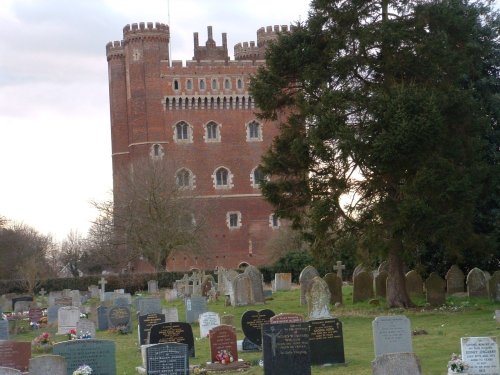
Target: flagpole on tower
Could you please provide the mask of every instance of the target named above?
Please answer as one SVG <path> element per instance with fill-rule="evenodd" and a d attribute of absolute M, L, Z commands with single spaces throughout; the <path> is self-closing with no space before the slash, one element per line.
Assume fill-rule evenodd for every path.
<path fill-rule="evenodd" d="M 171 26 L 170 19 L 170 0 L 167 0 L 167 20 L 169 29 L 169 31 Z M 168 61 L 169 67 L 172 66 L 171 63 L 172 58 L 171 51 L 171 42 L 169 37 L 168 49 L 169 47 L 169 63 Z"/>

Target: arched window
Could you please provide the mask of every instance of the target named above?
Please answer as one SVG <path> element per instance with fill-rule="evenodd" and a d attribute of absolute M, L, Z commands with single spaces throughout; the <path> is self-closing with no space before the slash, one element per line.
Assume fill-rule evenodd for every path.
<path fill-rule="evenodd" d="M 243 87 L 243 83 L 241 79 L 238 79 L 237 82 L 237 87 L 238 89 L 242 89 Z"/>
<path fill-rule="evenodd" d="M 189 126 L 186 122 L 182 121 L 176 124 L 176 136 L 177 140 L 188 140 L 189 138 Z"/>
<path fill-rule="evenodd" d="M 225 89 L 229 89 L 231 88 L 231 84 L 229 79 L 225 79 L 224 83 L 224 87 Z"/>
<path fill-rule="evenodd" d="M 228 180 L 229 174 L 227 169 L 223 168 L 219 168 L 216 172 L 215 176 L 216 178 L 216 186 L 223 187 L 228 186 Z"/>
<path fill-rule="evenodd" d="M 179 90 L 179 82 L 178 80 L 174 80 L 174 90 Z"/>
<path fill-rule="evenodd" d="M 204 79 L 200 79 L 199 84 L 200 91 L 201 90 L 205 90 L 205 81 Z"/>
<path fill-rule="evenodd" d="M 219 139 L 219 128 L 218 124 L 212 121 L 206 125 L 206 140 L 209 141 L 218 141 Z"/>
<path fill-rule="evenodd" d="M 218 80 L 214 79 L 212 81 L 212 89 L 215 90 L 218 88 L 217 81 Z"/>
<path fill-rule="evenodd" d="M 162 159 L 164 155 L 164 151 L 162 146 L 159 144 L 153 144 L 151 146 L 149 155 L 153 160 Z"/>
<path fill-rule="evenodd" d="M 187 90 L 192 90 L 192 80 L 190 79 L 189 78 L 186 82 L 186 86 Z"/>
<path fill-rule="evenodd" d="M 176 183 L 178 187 L 183 188 L 187 188 L 191 186 L 191 174 L 189 170 L 185 169 L 182 169 L 176 173 Z"/>
<path fill-rule="evenodd" d="M 258 167 L 254 169 L 253 174 L 253 186 L 255 187 L 259 187 L 262 181 L 266 180 L 264 179 L 266 178 L 264 173 L 260 167 Z"/>
<path fill-rule="evenodd" d="M 262 140 L 261 124 L 256 121 L 251 121 L 247 126 L 247 140 L 253 140 L 251 141 L 258 140 Z"/>
<path fill-rule="evenodd" d="M 159 156 L 160 152 L 160 146 L 159 144 L 155 144 L 153 147 L 153 150 L 154 156 Z"/>

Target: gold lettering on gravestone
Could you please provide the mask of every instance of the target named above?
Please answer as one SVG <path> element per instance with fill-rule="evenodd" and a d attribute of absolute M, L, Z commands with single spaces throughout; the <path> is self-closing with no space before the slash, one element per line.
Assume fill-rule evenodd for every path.
<path fill-rule="evenodd" d="M 126 309 L 113 309 L 111 312 L 111 317 L 114 319 L 122 319 L 126 318 L 128 319 L 130 314 L 128 310 Z"/>
<path fill-rule="evenodd" d="M 248 326 L 249 326 L 256 329 L 261 329 L 263 323 L 268 323 L 268 318 L 264 316 L 260 316 L 259 314 L 255 314 L 252 318 L 252 319 L 247 322 Z"/>
<path fill-rule="evenodd" d="M 330 323 L 310 321 L 311 330 L 310 331 L 310 340 L 322 340 L 329 339 L 342 338 L 342 336 L 339 329 L 338 322 L 333 324 Z"/>
<path fill-rule="evenodd" d="M 166 327 L 161 329 L 158 333 L 160 337 L 159 343 L 171 342 L 176 342 L 181 343 L 185 342 L 185 338 L 183 335 L 184 331 L 185 330 L 180 327 L 170 326 L 171 327 Z"/>

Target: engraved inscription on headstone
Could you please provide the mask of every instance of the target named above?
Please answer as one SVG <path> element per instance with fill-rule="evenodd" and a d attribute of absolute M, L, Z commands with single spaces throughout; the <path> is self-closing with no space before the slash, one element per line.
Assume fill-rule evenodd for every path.
<path fill-rule="evenodd" d="M 200 337 L 203 338 L 208 336 L 210 330 L 215 327 L 219 325 L 220 325 L 220 321 L 219 314 L 214 312 L 205 312 L 207 313 L 200 314 L 199 319 L 200 333 Z"/>
<path fill-rule="evenodd" d="M 80 317 L 80 310 L 76 307 L 67 306 L 61 307 L 58 311 L 58 329 L 57 334 L 66 334 L 72 329 L 76 329 L 76 324 Z"/>
<path fill-rule="evenodd" d="M 87 339 L 83 340 L 79 340 L 65 341 L 55 344 L 53 348 L 53 354 L 62 356 L 66 359 L 68 375 L 71 375 L 77 368 L 83 364 L 89 365 L 93 370 L 93 374 L 104 375 L 116 375 L 115 345 L 114 341 L 108 340 Z"/>
<path fill-rule="evenodd" d="M 261 347 L 262 341 L 262 324 L 268 323 L 271 317 L 275 315 L 273 311 L 269 309 L 265 309 L 260 311 L 251 310 L 247 311 L 242 315 L 241 320 L 241 324 L 242 330 L 246 338 L 256 345 Z"/>
<path fill-rule="evenodd" d="M 461 340 L 461 351 L 463 360 L 469 365 L 468 372 L 469 375 L 496 375 L 500 374 L 498 345 L 496 337 L 463 337 Z"/>
<path fill-rule="evenodd" d="M 316 365 L 345 363 L 344 347 L 343 340 L 342 323 L 337 319 L 326 319 L 322 320 L 313 320 L 309 321 L 309 337 L 310 349 L 311 363 Z"/>
<path fill-rule="evenodd" d="M 162 343 L 164 344 L 151 345 L 146 348 L 146 373 L 149 375 L 189 375 L 189 364 L 188 349 L 186 344 L 174 343 Z"/>
<path fill-rule="evenodd" d="M 149 335 L 149 344 L 154 344 L 170 342 L 174 342 L 186 344 L 188 345 L 188 349 L 191 357 L 195 357 L 195 352 L 194 339 L 191 325 L 187 323 L 181 322 L 171 322 L 169 323 L 162 323 L 154 325 L 151 327 Z"/>
<path fill-rule="evenodd" d="M 139 335 L 140 345 L 143 345 L 147 343 L 147 338 L 151 328 L 153 325 L 163 323 L 165 322 L 165 315 L 161 314 L 148 314 L 146 315 L 140 315 L 138 319 L 139 323 Z"/>
<path fill-rule="evenodd" d="M 388 353 L 413 352 L 410 320 L 405 316 L 383 316 L 377 317 L 373 320 L 372 325 L 375 357 Z"/>
<path fill-rule="evenodd" d="M 129 307 L 123 306 L 115 306 L 108 309 L 108 328 L 118 328 L 125 329 L 131 332 L 131 312 Z"/>
<path fill-rule="evenodd" d="M 230 354 L 235 362 L 238 361 L 237 344 L 236 335 L 236 331 L 234 327 L 225 325 L 220 325 L 210 330 L 209 335 L 211 354 L 211 362 L 219 362 L 218 355 L 220 359 L 222 353 Z"/>

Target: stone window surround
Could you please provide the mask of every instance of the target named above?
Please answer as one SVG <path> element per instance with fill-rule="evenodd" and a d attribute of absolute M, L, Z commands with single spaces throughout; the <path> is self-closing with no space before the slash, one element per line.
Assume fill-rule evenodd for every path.
<path fill-rule="evenodd" d="M 162 160 L 165 154 L 163 147 L 160 143 L 155 143 L 150 146 L 150 151 L 149 156 L 150 154 L 151 159 L 156 160 Z"/>
<path fill-rule="evenodd" d="M 175 180 L 177 185 L 180 189 L 191 190 L 195 189 L 196 187 L 196 177 L 190 169 L 185 167 L 181 167 L 183 168 L 179 168 L 175 173 Z M 184 172 L 182 171 L 187 171 L 189 175 L 189 182 L 188 186 L 179 186 L 177 183 L 177 177 L 180 172 Z"/>
<path fill-rule="evenodd" d="M 260 184 L 255 181 L 255 172 L 259 167 L 260 166 L 255 166 L 257 167 L 253 168 L 250 174 L 250 183 L 251 187 L 256 188 L 260 188 Z"/>
<path fill-rule="evenodd" d="M 281 224 L 280 218 L 276 216 L 276 214 L 275 213 L 271 213 L 269 216 L 269 225 L 272 229 L 276 229 L 280 228 Z M 273 219 L 276 219 L 276 226 L 275 224 L 275 220 Z"/>
<path fill-rule="evenodd" d="M 173 125 L 173 139 L 175 143 L 192 143 L 193 141 L 193 128 L 191 124 L 186 121 L 182 120 L 177 122 Z M 178 125 L 183 124 L 181 123 L 187 124 L 187 139 L 180 139 L 177 137 L 178 135 L 177 129 Z"/>
<path fill-rule="evenodd" d="M 234 187 L 233 181 L 233 177 L 234 177 L 229 168 L 228 168 L 224 166 L 219 166 L 213 171 L 212 175 L 213 187 L 218 190 L 228 190 Z M 227 171 L 227 185 L 217 185 L 217 175 L 216 177 L 217 171 L 218 171 L 223 168 Z"/>
<path fill-rule="evenodd" d="M 228 211 L 226 214 L 226 224 L 230 230 L 240 229 L 242 226 L 242 216 L 240 211 Z M 236 226 L 231 226 L 231 215 L 237 215 L 237 221 Z"/>
<path fill-rule="evenodd" d="M 262 123 L 254 119 L 245 124 L 246 140 L 248 142 L 259 142 L 263 141 L 263 128 Z M 257 124 L 258 126 L 258 136 L 256 137 L 250 137 L 250 125 L 253 124 Z"/>
<path fill-rule="evenodd" d="M 204 135 L 203 137 L 206 143 L 214 143 L 221 142 L 221 129 L 222 125 L 214 120 L 210 120 L 203 126 L 204 130 Z M 216 129 L 216 138 L 209 138 L 208 135 L 208 125 L 210 124 L 215 124 L 217 128 Z"/>

